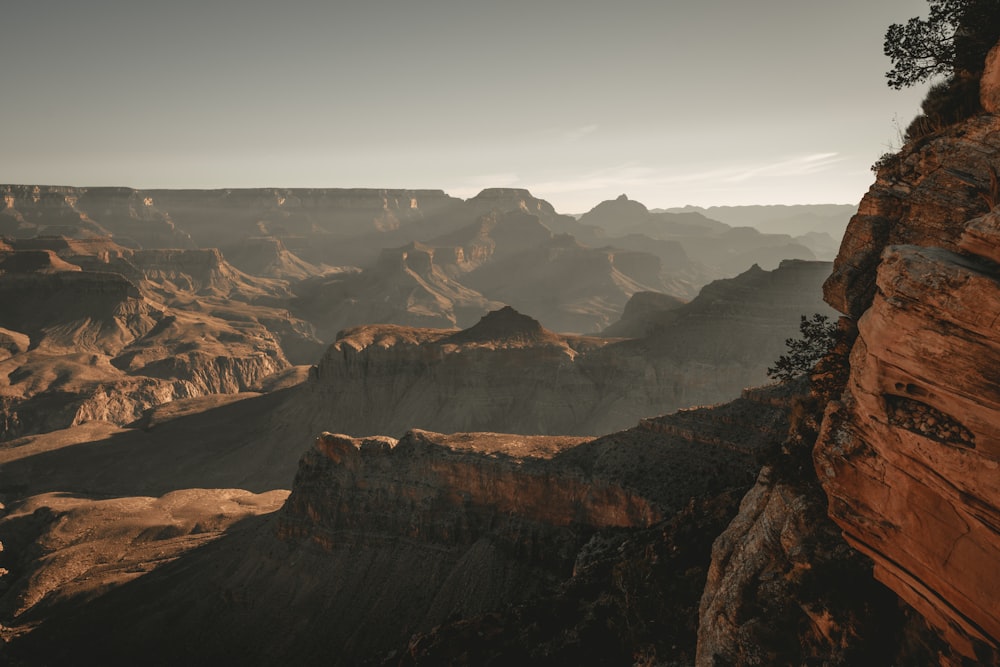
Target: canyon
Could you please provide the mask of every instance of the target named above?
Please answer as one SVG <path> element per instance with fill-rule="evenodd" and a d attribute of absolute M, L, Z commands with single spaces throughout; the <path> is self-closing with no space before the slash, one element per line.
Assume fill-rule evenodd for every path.
<path fill-rule="evenodd" d="M 211 204 L 231 212 L 190 237 L 178 223 L 194 217 L 177 199 L 205 205 L 207 195 L 157 193 L 156 199 L 120 189 L 83 193 L 64 188 L 10 189 L 5 218 L 19 223 L 2 250 L 4 352 L 3 519 L 2 636 L 10 659 L 130 663 L 157 641 L 164 664 L 231 657 L 235 635 L 248 647 L 241 660 L 262 665 L 280 654 L 315 662 L 316 651 L 341 653 L 343 663 L 403 649 L 413 632 L 428 632 L 445 621 L 551 597 L 556 588 L 573 584 L 574 567 L 602 573 L 612 564 L 616 535 L 640 531 L 650 536 L 695 501 L 687 521 L 720 526 L 732 513 L 767 436 L 783 430 L 789 401 L 747 396 L 723 411 L 711 436 L 699 434 L 697 424 L 716 423 L 715 408 L 698 409 L 672 420 L 645 418 L 695 403 L 716 403 L 766 379 L 765 371 L 804 312 L 827 311 L 817 295 L 830 263 L 794 259 L 767 271 L 750 264 L 738 275 L 709 284 L 691 302 L 654 290 L 710 275 L 671 241 L 658 242 L 657 253 L 583 245 L 565 229 L 601 236 L 522 191 L 493 190 L 466 204 L 478 217 L 445 216 L 423 228 L 424 240 L 382 249 L 366 268 L 299 259 L 292 238 L 261 225 L 220 249 L 195 247 L 259 212 L 257 197 Z M 347 200 L 360 221 L 376 213 L 373 229 L 354 230 L 359 244 L 415 221 L 420 204 L 396 215 L 364 191 Z M 101 628 L 76 626 L 80 608 L 102 628 L 125 628 L 140 616 L 119 617 L 120 605 L 146 607 L 145 620 L 109 649 Z M 319 609 L 344 628 L 315 643 L 287 624 Z M 590 329 L 592 334 L 557 333 L 505 304 L 519 297 L 565 330 Z M 222 607 L 187 604 L 197 589 L 220 591 Z M 190 608 L 169 624 L 197 642 L 161 631 L 164 609 Z M 694 575 L 683 580 L 688 615 L 693 618 L 697 588 Z M 301 444 L 332 428 L 345 435 L 323 435 L 303 458 Z M 692 548 L 704 561 L 710 530 Z M 225 564 L 237 553 L 251 558 L 235 570 Z M 664 256 L 681 272 L 664 280 Z M 177 579 L 177 569 L 200 573 L 186 584 Z M 233 615 L 238 598 L 257 611 Z M 725 334 L 735 325 L 747 331 L 742 341 Z M 275 642 L 274 628 L 283 628 L 289 642 Z M 683 651 L 695 653 L 689 626 Z M 277 617 L 258 612 L 288 608 Z"/>
<path fill-rule="evenodd" d="M 984 77 L 983 112 L 910 142 L 881 165 L 831 264 L 814 259 L 820 239 L 732 227 L 701 210 L 653 211 L 623 195 L 576 219 L 519 189 L 489 189 L 466 201 L 425 190 L 140 191 L 123 188 L 7 186 L 0 222 L 0 370 L 3 410 L 0 487 L 0 658 L 12 664 L 701 664 L 1000 665 L 1000 488 L 998 482 L 1000 250 L 998 82 Z M 766 371 L 811 313 L 837 314 L 834 339 L 807 376 L 766 385 Z"/>

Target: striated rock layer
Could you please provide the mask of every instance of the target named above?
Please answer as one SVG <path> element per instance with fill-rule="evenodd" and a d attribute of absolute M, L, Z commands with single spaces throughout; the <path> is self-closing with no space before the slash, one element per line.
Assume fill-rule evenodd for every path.
<path fill-rule="evenodd" d="M 412 430 L 400 442 L 383 436 L 360 439 L 325 433 L 301 461 L 294 488 L 282 516 L 279 533 L 284 539 L 300 540 L 306 537 L 330 550 L 370 541 L 375 535 L 397 535 L 425 541 L 469 546 L 493 531 L 506 543 L 504 548 L 524 559 L 566 568 L 574 550 L 574 526 L 578 529 L 646 527 L 664 518 L 661 510 L 645 498 L 608 481 L 583 474 L 583 469 L 549 462 L 562 450 L 582 443 L 585 439 L 550 436 L 517 436 L 484 433 L 444 435 Z M 407 513 L 398 512 L 401 500 L 410 507 Z"/>
<path fill-rule="evenodd" d="M 829 404 L 814 456 L 820 479 L 830 498 L 830 516 L 840 525 L 848 542 L 875 560 L 875 575 L 919 611 L 961 658 L 983 664 L 1000 664 L 1000 378 L 1000 341 L 995 324 L 1000 316 L 1000 221 L 996 212 L 981 215 L 997 202 L 996 174 L 1000 164 L 1000 117 L 986 113 L 907 147 L 879 176 L 849 228 L 833 274 L 825 287 L 827 301 L 856 318 L 859 336 L 850 356 L 851 375 L 842 398 Z"/>
<path fill-rule="evenodd" d="M 122 582 L 120 566 L 94 569 L 107 545 L 119 552 L 121 542 L 104 540 L 104 531 L 72 537 L 71 552 L 53 544 L 44 528 L 37 543 L 63 561 L 84 554 L 79 578 L 69 574 L 53 589 L 44 563 L 24 563 L 0 617 L 11 638 L 8 655 L 22 664 L 357 664 L 402 656 L 413 633 L 422 633 L 410 655 L 436 655 L 438 643 L 427 635 L 434 627 L 487 614 L 512 614 L 498 656 L 588 660 L 591 647 L 621 663 L 641 641 L 645 655 L 666 659 L 693 656 L 693 610 L 704 579 L 709 539 L 698 527 L 720 525 L 731 517 L 735 498 L 750 483 L 754 454 L 787 430 L 788 398 L 764 393 L 744 397 L 781 410 L 748 429 L 736 410 L 715 420 L 710 410 L 683 417 L 685 429 L 697 420 L 716 427 L 715 443 L 694 442 L 670 430 L 671 417 L 597 439 L 481 433 L 445 434 L 411 430 L 400 439 L 323 434 L 301 459 L 292 492 L 280 513 L 268 519 L 248 519 L 211 543 L 189 551 L 191 526 L 219 524 L 188 510 L 173 531 L 157 520 L 147 536 L 163 561 L 142 577 Z M 208 460 L 191 467 L 189 451 L 129 471 L 119 483 L 149 485 L 162 476 L 209 467 Z M 17 534 L 19 553 L 31 554 L 31 521 L 0 522 L 0 537 Z M 37 497 L 16 511 L 44 522 L 48 506 L 57 511 L 67 503 L 52 495 Z M 661 613 L 673 613 L 680 623 L 664 638 L 658 624 Z M 31 474 L 32 486 L 53 473 L 36 468 Z M 517 605 L 530 604 L 523 622 L 517 620 Z M 648 585 L 651 576 L 664 583 L 668 592 Z M 100 506 L 112 509 L 135 501 L 125 500 Z M 88 594 L 63 598 L 62 589 Z M 95 593 L 95 580 L 112 588 Z"/>
<path fill-rule="evenodd" d="M 239 273 L 225 262 L 217 250 L 134 251 L 107 244 L 91 244 L 55 237 L 33 241 L 34 248 L 0 251 L 0 326 L 6 334 L 0 339 L 0 440 L 59 429 L 93 420 L 106 420 L 123 426 L 139 418 L 145 409 L 174 400 L 214 393 L 236 393 L 258 386 L 264 378 L 290 367 L 282 348 L 309 338 L 275 308 L 242 306 L 237 299 L 267 296 L 269 283 Z M 62 259 L 56 252 L 65 252 L 87 269 Z"/>
<path fill-rule="evenodd" d="M 982 114 L 940 133 L 921 139 L 896 156 L 878 172 L 877 180 L 863 199 L 846 232 L 830 278 L 824 287 L 825 299 L 836 309 L 855 318 L 859 317 L 871 303 L 875 293 L 875 277 L 882 250 L 889 245 L 910 244 L 956 250 L 967 221 L 984 213 L 998 203 L 995 180 L 1000 150 L 1000 122 L 995 115 Z"/>
<path fill-rule="evenodd" d="M 825 263 L 792 261 L 769 273 L 755 267 L 739 277 L 710 284 L 696 300 L 648 319 L 645 337 L 627 340 L 553 334 L 541 328 L 538 322 L 507 308 L 488 314 L 480 323 L 464 331 L 373 325 L 345 331 L 320 361 L 302 397 L 303 418 L 314 421 L 315 430 L 331 429 L 348 434 L 398 433 L 412 427 L 444 432 L 473 431 L 584 435 L 616 431 L 646 417 L 693 405 L 715 404 L 738 395 L 743 388 L 765 382 L 767 367 L 783 352 L 784 339 L 797 335 L 800 315 L 827 309 L 818 298 L 818 289 L 830 266 Z"/>

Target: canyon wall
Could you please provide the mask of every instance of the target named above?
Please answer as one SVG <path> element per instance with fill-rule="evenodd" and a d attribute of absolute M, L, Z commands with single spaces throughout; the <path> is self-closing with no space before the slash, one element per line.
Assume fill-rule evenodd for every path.
<path fill-rule="evenodd" d="M 493 312 L 465 332 L 374 325 L 345 331 L 318 364 L 301 398 L 317 430 L 331 429 L 357 436 L 373 433 L 400 433 L 412 427 L 444 432 L 489 430 L 506 432 L 585 435 L 616 431 L 647 417 L 694 405 L 714 404 L 738 396 L 744 387 L 765 383 L 767 367 L 784 351 L 784 339 L 798 336 L 799 317 L 819 311 L 830 312 L 819 299 L 819 286 L 829 271 L 829 263 L 791 261 L 770 272 L 755 268 L 736 278 L 712 283 L 693 302 L 659 314 L 646 323 L 647 336 L 630 340 L 557 335 L 543 330 L 537 321 L 508 309 Z"/>
<path fill-rule="evenodd" d="M 213 541 L 198 541 L 191 526 L 220 524 L 186 506 L 173 527 L 154 519 L 140 548 L 159 551 L 160 562 L 133 579 L 119 568 L 103 565 L 99 554 L 122 546 L 104 530 L 70 536 L 57 520 L 68 503 L 89 509 L 88 501 L 35 497 L 0 524 L 0 538 L 9 537 L 22 554 L 32 547 L 47 557 L 20 563 L 7 600 L 0 590 L 0 614 L 11 641 L 5 654 L 26 664 L 214 664 L 218 662 L 324 664 L 394 663 L 422 655 L 441 661 L 435 631 L 448 635 L 464 627 L 493 631 L 475 636 L 476 645 L 508 661 L 531 658 L 549 662 L 600 655 L 617 662 L 630 658 L 638 641 L 647 656 L 683 660 L 693 655 L 693 610 L 702 586 L 712 532 L 732 516 L 735 499 L 751 481 L 754 457 L 786 430 L 791 399 L 783 387 L 745 395 L 739 405 L 719 414 L 707 409 L 684 415 L 674 430 L 670 416 L 597 439 L 481 433 L 442 434 L 413 430 L 399 439 L 322 434 L 301 458 L 292 493 L 277 516 L 244 520 Z M 101 506 L 164 505 L 188 497 L 176 492 L 160 500 L 124 498 Z M 715 429 L 711 443 L 683 436 L 700 423 Z M 56 588 L 47 565 L 77 562 L 75 574 L 62 572 Z M 141 488 L 143 475 L 164 476 L 147 465 L 128 477 Z M 664 635 L 658 624 L 664 612 L 678 617 Z M 62 598 L 60 590 L 88 592 L 76 597 Z M 163 465 L 185 468 L 186 462 L 163 459 Z M 204 511 L 218 513 L 213 499 Z M 665 588 L 648 585 L 652 576 Z"/>
<path fill-rule="evenodd" d="M 921 613 L 951 646 L 947 664 L 1000 662 L 1000 535 L 1000 395 L 999 391 L 1000 343 L 995 326 L 1000 313 L 1000 224 L 997 175 L 1000 164 L 1000 117 L 985 112 L 962 123 L 909 144 L 883 167 L 849 227 L 825 293 L 830 304 L 857 319 L 858 339 L 850 354 L 850 377 L 844 395 L 829 404 L 815 451 L 816 470 L 829 498 L 829 510 L 848 542 L 873 559 L 875 576 Z"/>

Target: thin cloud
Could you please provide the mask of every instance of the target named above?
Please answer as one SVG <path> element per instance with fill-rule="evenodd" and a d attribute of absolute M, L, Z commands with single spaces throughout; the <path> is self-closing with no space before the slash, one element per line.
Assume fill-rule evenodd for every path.
<path fill-rule="evenodd" d="M 784 175 L 811 174 L 826 170 L 833 165 L 844 160 L 835 153 L 822 153 L 793 158 L 750 168 L 723 179 L 728 182 L 742 182 L 763 175 L 773 176 Z"/>
<path fill-rule="evenodd" d="M 568 143 L 575 143 L 587 136 L 596 132 L 600 127 L 596 124 L 589 124 L 567 131 L 564 135 L 564 140 Z"/>
<path fill-rule="evenodd" d="M 533 191 L 557 194 L 636 187 L 689 185 L 701 183 L 708 186 L 724 183 L 743 183 L 759 178 L 788 177 L 825 171 L 844 159 L 836 153 L 819 153 L 762 163 L 731 166 L 679 173 L 673 170 L 652 168 L 630 163 L 582 174 L 571 178 L 533 182 L 525 186 Z"/>

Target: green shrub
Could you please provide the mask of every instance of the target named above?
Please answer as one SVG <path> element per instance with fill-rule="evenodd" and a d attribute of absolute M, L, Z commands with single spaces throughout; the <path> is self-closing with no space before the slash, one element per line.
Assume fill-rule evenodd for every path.
<path fill-rule="evenodd" d="M 826 315 L 816 313 L 810 318 L 802 314 L 800 320 L 800 330 L 802 337 L 798 339 L 790 338 L 785 341 L 789 353 L 780 356 L 773 367 L 767 368 L 767 375 L 782 382 L 791 380 L 806 373 L 811 373 L 816 363 L 828 353 L 835 346 L 837 328 L 836 323 L 831 323 Z"/>

